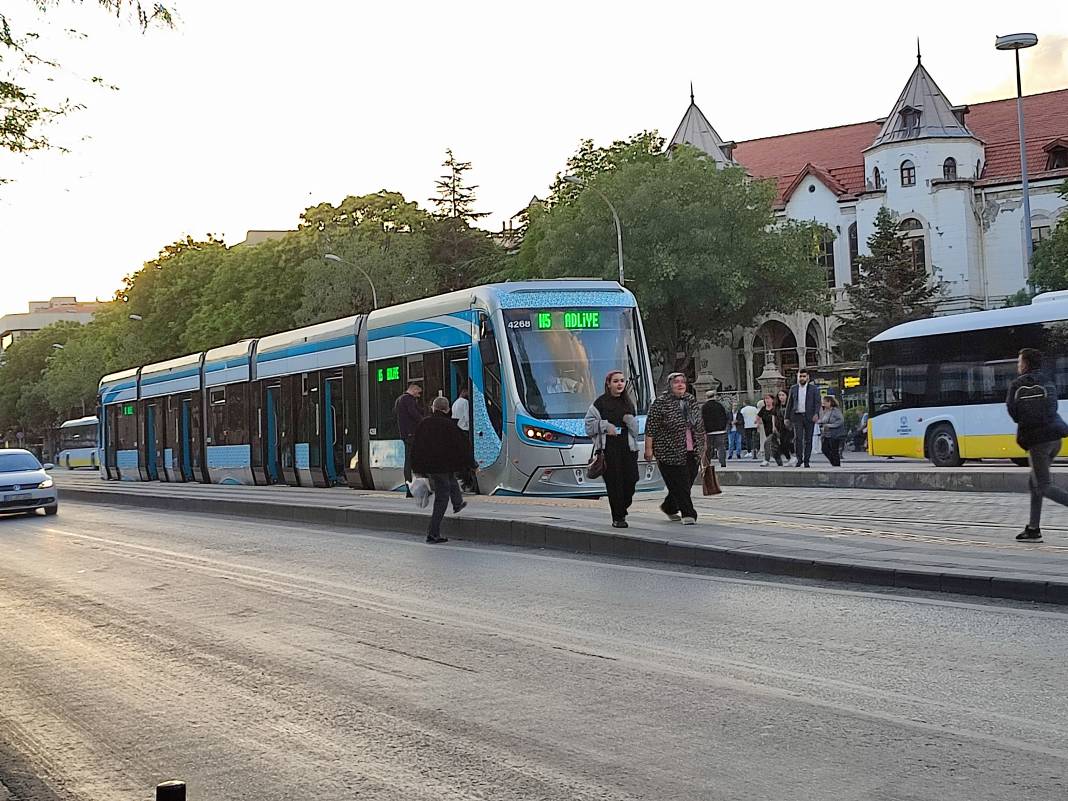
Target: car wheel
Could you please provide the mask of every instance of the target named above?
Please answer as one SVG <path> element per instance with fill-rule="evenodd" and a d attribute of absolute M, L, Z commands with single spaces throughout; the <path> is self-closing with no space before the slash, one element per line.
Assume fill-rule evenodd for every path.
<path fill-rule="evenodd" d="M 48 516 L 55 516 L 58 512 L 58 504 L 55 505 L 44 507 L 45 515 Z"/>
<path fill-rule="evenodd" d="M 927 448 L 929 458 L 936 467 L 958 467 L 964 462 L 960 455 L 958 440 L 953 427 L 948 424 L 940 424 L 933 427 L 928 435 Z"/>
<path fill-rule="evenodd" d="M 1015 465 L 1026 468 L 1030 465 L 1028 457 L 1015 457 L 1010 459 Z"/>

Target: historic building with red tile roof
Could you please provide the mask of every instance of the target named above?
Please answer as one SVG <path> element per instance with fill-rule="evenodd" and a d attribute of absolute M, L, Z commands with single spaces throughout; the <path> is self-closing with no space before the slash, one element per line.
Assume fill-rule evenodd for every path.
<path fill-rule="evenodd" d="M 1068 89 L 1027 96 L 1023 100 L 1031 211 L 1029 225 L 1024 225 L 1016 98 L 963 106 L 951 105 L 917 56 L 917 63 L 889 115 L 885 119 L 737 142 L 722 139 L 692 100 L 670 144 L 686 143 L 702 150 L 719 163 L 740 165 L 752 176 L 777 182 L 777 208 L 783 217 L 823 222 L 833 234 L 822 246 L 820 258 L 838 309 L 845 307 L 845 286 L 861 279 L 856 260 L 865 251 L 878 209 L 886 205 L 898 215 L 903 236 L 908 238 L 917 268 L 944 282 L 947 290 L 937 312 L 950 313 L 1000 307 L 1027 282 L 1023 236 L 1039 242 L 1068 214 L 1068 206 L 1056 191 L 1068 176 Z M 737 333 L 734 348 L 714 348 L 701 359 L 704 378 L 752 392 L 767 357 L 773 355 L 778 368 L 788 376 L 799 367 L 832 363 L 838 317 L 802 313 L 772 315 Z"/>

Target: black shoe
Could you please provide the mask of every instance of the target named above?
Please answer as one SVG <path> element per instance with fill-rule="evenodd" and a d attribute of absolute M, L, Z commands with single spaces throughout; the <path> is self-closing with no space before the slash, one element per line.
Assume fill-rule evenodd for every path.
<path fill-rule="evenodd" d="M 468 505 L 466 501 L 464 501 L 458 506 L 453 509 L 454 514 L 458 514 Z"/>
<path fill-rule="evenodd" d="M 626 520 L 612 520 L 612 526 L 616 528 L 628 528 L 629 526 Z"/>
<path fill-rule="evenodd" d="M 406 495 L 405 497 L 410 499 L 414 497 L 410 490 L 406 490 Z"/>
<path fill-rule="evenodd" d="M 1040 529 L 1033 529 L 1028 526 L 1025 526 L 1024 530 L 1016 536 L 1015 540 L 1022 542 L 1042 542 L 1043 540 Z"/>
<path fill-rule="evenodd" d="M 448 542 L 448 538 L 439 536 L 440 537 L 432 537 L 428 536 L 425 541 L 429 544 L 436 544 Z"/>
<path fill-rule="evenodd" d="M 667 517 L 671 521 L 676 522 L 682 520 L 681 514 L 668 512 L 662 504 L 659 508 Z"/>

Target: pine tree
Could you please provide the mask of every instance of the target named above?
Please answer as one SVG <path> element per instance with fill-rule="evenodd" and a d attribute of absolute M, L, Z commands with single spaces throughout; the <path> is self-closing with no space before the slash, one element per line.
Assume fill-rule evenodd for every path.
<path fill-rule="evenodd" d="M 874 232 L 868 240 L 869 255 L 859 256 L 860 282 L 848 287 L 847 296 L 852 308 L 841 315 L 845 322 L 836 331 L 843 357 L 847 359 L 861 358 L 869 339 L 894 325 L 932 316 L 936 302 L 944 290 L 942 282 L 931 280 L 926 271 L 915 266 L 912 252 L 898 228 L 898 222 L 893 212 L 883 206 L 876 216 Z"/>
<path fill-rule="evenodd" d="M 476 185 L 466 185 L 464 175 L 472 166 L 471 162 L 457 161 L 450 147 L 446 152 L 447 157 L 442 166 L 448 170 L 436 183 L 438 197 L 429 199 L 436 209 L 434 216 L 443 219 L 459 219 L 470 225 L 476 220 L 488 216 L 487 212 L 474 212 Z"/>

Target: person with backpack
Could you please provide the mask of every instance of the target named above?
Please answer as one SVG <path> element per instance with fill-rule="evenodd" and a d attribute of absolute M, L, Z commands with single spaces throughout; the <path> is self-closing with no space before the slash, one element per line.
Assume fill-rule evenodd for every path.
<path fill-rule="evenodd" d="M 1068 507 L 1068 491 L 1053 484 L 1050 469 L 1053 461 L 1060 451 L 1063 438 L 1068 435 L 1068 426 L 1058 413 L 1058 395 L 1056 386 L 1042 368 L 1042 353 L 1034 348 L 1025 348 L 1019 351 L 1017 369 L 1019 376 L 1010 386 L 1006 401 L 1008 413 L 1018 426 L 1016 440 L 1019 446 L 1028 453 L 1031 472 L 1029 482 L 1031 500 L 1029 522 L 1015 540 L 1022 542 L 1042 542 L 1040 521 L 1043 498 L 1046 497 Z"/>

